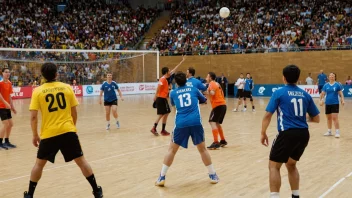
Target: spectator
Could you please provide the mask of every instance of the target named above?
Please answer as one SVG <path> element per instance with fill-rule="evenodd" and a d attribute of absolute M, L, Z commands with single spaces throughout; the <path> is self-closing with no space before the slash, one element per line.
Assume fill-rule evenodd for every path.
<path fill-rule="evenodd" d="M 309 85 L 313 85 L 314 83 L 314 81 L 311 76 L 311 73 L 309 73 L 307 78 L 306 79 L 306 84 Z"/>
<path fill-rule="evenodd" d="M 347 84 L 345 85 L 352 85 L 352 81 L 350 76 L 348 76 L 348 77 L 345 83 Z"/>

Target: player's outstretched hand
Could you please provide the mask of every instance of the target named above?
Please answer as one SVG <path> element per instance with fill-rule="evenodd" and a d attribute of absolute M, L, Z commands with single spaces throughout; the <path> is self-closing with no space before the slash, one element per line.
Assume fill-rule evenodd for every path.
<path fill-rule="evenodd" d="M 37 134 L 37 136 L 33 136 L 32 142 L 35 147 L 38 147 L 40 142 L 40 138 Z"/>
<path fill-rule="evenodd" d="M 324 101 L 322 100 L 320 100 L 319 105 L 322 106 L 324 105 Z"/>
<path fill-rule="evenodd" d="M 15 108 L 13 108 L 11 109 L 14 114 L 17 114 L 17 112 Z"/>
<path fill-rule="evenodd" d="M 267 147 L 269 144 L 269 142 L 268 138 L 266 134 L 262 134 L 261 137 L 261 141 L 262 145 L 263 145 Z"/>

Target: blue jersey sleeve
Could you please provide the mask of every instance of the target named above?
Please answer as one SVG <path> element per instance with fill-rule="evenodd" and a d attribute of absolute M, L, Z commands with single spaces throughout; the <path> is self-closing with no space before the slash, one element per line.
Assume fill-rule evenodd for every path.
<path fill-rule="evenodd" d="M 337 88 L 338 86 L 337 91 L 343 91 L 343 88 L 341 83 L 336 83 L 338 84 Z"/>
<path fill-rule="evenodd" d="M 173 98 L 175 94 L 174 95 L 174 91 L 171 91 L 170 94 L 170 102 L 172 106 L 175 106 L 175 103 Z"/>
<path fill-rule="evenodd" d="M 279 103 L 279 98 L 278 91 L 275 91 L 272 96 L 267 106 L 266 111 L 273 114 L 277 110 Z"/>
<path fill-rule="evenodd" d="M 114 83 L 114 84 L 116 88 L 114 89 L 118 90 L 119 88 L 118 84 L 115 82 Z"/>
<path fill-rule="evenodd" d="M 308 113 L 310 117 L 314 117 L 318 115 L 320 113 L 313 100 L 312 97 L 308 96 L 311 98 L 309 98 L 309 102 L 307 110 L 307 114 Z"/>
<path fill-rule="evenodd" d="M 199 84 L 198 82 L 198 87 L 197 88 L 202 91 L 206 91 L 207 87 L 202 83 L 199 81 L 198 80 Z"/>
<path fill-rule="evenodd" d="M 104 91 L 104 87 L 105 81 L 101 86 L 100 90 L 103 91 Z"/>
<path fill-rule="evenodd" d="M 196 92 L 198 99 L 201 104 L 206 102 L 207 100 L 207 98 L 198 90 L 194 91 Z"/>
<path fill-rule="evenodd" d="M 322 89 L 322 91 L 324 91 L 326 93 L 327 84 L 325 84 Z"/>

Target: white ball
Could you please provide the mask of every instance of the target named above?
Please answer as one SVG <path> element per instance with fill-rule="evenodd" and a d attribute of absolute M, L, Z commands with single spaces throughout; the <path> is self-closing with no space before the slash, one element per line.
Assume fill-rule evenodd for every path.
<path fill-rule="evenodd" d="M 220 14 L 219 12 L 220 16 L 220 17 L 225 18 L 227 18 L 230 14 L 230 10 L 226 7 L 222 7 L 220 10 Z"/>

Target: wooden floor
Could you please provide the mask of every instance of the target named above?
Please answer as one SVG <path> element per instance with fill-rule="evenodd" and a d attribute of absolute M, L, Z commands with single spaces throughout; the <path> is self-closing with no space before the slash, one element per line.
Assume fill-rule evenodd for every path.
<path fill-rule="evenodd" d="M 103 187 L 105 198 L 122 197 L 268 197 L 269 193 L 268 184 L 268 157 L 270 149 L 261 145 L 259 140 L 260 136 L 261 121 L 268 99 L 255 99 L 257 112 L 231 112 L 234 105 L 234 99 L 228 99 L 228 111 L 223 126 L 229 145 L 221 150 L 210 152 L 216 170 L 220 178 L 220 182 L 215 185 L 211 185 L 205 168 L 195 147 L 190 143 L 189 149 L 181 149 L 176 156 L 174 163 L 167 174 L 166 187 L 162 188 L 153 185 L 158 176 L 162 162 L 170 141 L 170 137 L 155 137 L 149 131 L 152 126 L 157 112 L 152 107 L 152 95 L 142 95 L 140 96 L 127 96 L 118 108 L 120 117 L 121 129 L 113 129 L 109 132 L 105 132 L 104 108 L 99 105 L 96 97 L 80 98 L 78 125 L 79 135 L 86 157 L 93 168 L 99 185 Z M 329 190 L 337 181 L 342 180 L 337 186 L 331 189 L 325 197 L 352 197 L 352 177 L 347 177 L 352 170 L 352 113 L 352 101 L 347 99 L 345 107 L 341 108 L 341 139 L 322 136 L 326 131 L 326 120 L 323 113 L 320 124 L 310 124 L 311 140 L 307 149 L 299 164 L 299 169 L 301 176 L 301 197 L 319 197 Z M 30 172 L 35 160 L 37 149 L 31 145 L 32 134 L 29 123 L 29 100 L 16 100 L 15 104 L 19 113 L 13 117 L 15 125 L 12 132 L 11 141 L 19 146 L 16 150 L 0 150 L 0 198 L 14 198 L 23 197 L 22 193 L 27 190 Z M 90 186 L 74 163 L 65 163 L 59 152 L 55 165 L 48 163 L 36 191 L 36 198 L 83 198 L 92 197 Z M 211 131 L 207 120 L 210 110 L 210 104 L 201 106 L 206 136 L 206 144 L 209 145 L 212 141 Z M 281 197 L 290 197 L 291 193 L 288 182 L 287 171 L 282 168 L 282 180 Z M 269 128 L 270 143 L 277 133 L 275 118 Z M 174 110 L 168 120 L 167 130 L 171 131 L 173 127 L 174 115 Z"/>

